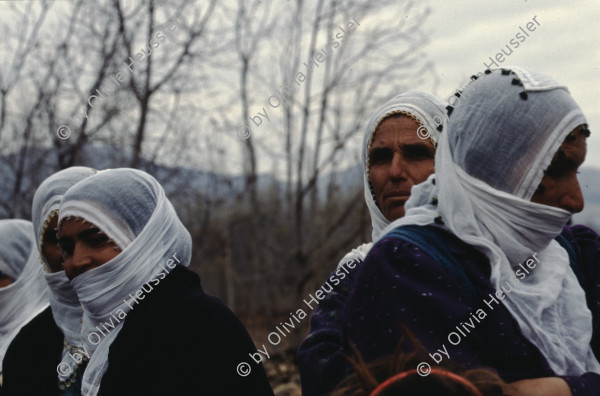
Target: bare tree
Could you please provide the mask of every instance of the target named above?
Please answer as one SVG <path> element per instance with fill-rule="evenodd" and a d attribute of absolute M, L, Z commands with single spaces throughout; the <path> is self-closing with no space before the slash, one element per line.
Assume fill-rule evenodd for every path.
<path fill-rule="evenodd" d="M 325 0 L 276 2 L 257 0 L 247 2 L 243 0 L 190 2 L 182 0 L 134 2 L 103 0 L 96 2 L 78 0 L 74 2 L 31 1 L 12 6 L 0 5 L 5 19 L 19 20 L 18 30 L 2 25 L 7 38 L 0 44 L 6 60 L 0 63 L 0 166 L 9 174 L 0 197 L 1 216 L 28 216 L 31 197 L 38 183 L 53 171 L 73 165 L 129 166 L 148 170 L 162 182 L 194 239 L 194 268 L 205 275 L 208 289 L 222 296 L 244 318 L 257 315 L 269 326 L 298 305 L 309 291 L 316 289 L 347 250 L 368 238 L 370 222 L 362 200 L 361 172 L 347 170 L 359 162 L 362 129 L 373 109 L 392 96 L 415 86 L 437 88 L 437 76 L 425 52 L 428 8 L 410 1 Z"/>
<path fill-rule="evenodd" d="M 283 43 L 260 57 L 266 71 L 263 75 L 248 73 L 248 61 L 243 56 L 240 66 L 243 75 L 242 108 L 259 108 L 264 112 L 263 126 L 268 122 L 280 131 L 274 147 L 259 127 L 246 144 L 253 153 L 255 147 L 274 163 L 284 165 L 285 198 L 281 204 L 288 215 L 285 219 L 289 229 L 278 243 L 261 243 L 259 247 L 274 246 L 266 257 L 283 257 L 286 270 L 295 273 L 296 298 L 300 298 L 309 283 L 320 279 L 332 269 L 332 262 L 343 255 L 348 244 L 365 234 L 365 220 L 354 222 L 351 218 L 357 211 L 361 214 L 362 191 L 346 191 L 334 195 L 335 179 L 328 184 L 322 175 L 339 171 L 350 162 L 342 160 L 357 149 L 363 126 L 375 106 L 410 87 L 428 85 L 435 91 L 438 83 L 432 64 L 422 51 L 428 40 L 422 29 L 430 10 L 413 2 L 376 4 L 362 1 L 319 0 L 309 5 L 301 0 L 275 10 L 277 23 L 273 29 Z M 254 87 L 253 91 L 274 93 L 262 108 L 260 98 L 247 106 L 246 85 Z M 324 198 L 331 200 L 335 198 L 345 205 L 329 206 L 327 213 L 322 212 Z M 385 22 L 372 23 L 383 8 L 388 15 Z M 279 260 L 267 266 L 272 271 L 279 272 L 283 264 Z M 267 110 L 276 109 L 274 95 L 282 105 L 267 118 Z M 265 36 L 255 32 L 246 39 L 255 38 L 256 43 Z M 254 164 L 248 163 L 246 173 L 255 175 Z M 281 121 L 277 122 L 273 114 L 280 110 Z M 253 205 L 253 214 L 264 210 Z M 274 225 L 278 222 L 270 218 L 267 223 Z M 244 120 L 248 119 L 248 112 L 244 110 Z M 263 25 L 272 28 L 266 21 Z"/>

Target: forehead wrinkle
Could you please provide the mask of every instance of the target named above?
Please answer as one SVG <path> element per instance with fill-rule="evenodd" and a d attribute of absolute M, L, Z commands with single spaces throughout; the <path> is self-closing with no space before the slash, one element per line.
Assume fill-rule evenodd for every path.
<path fill-rule="evenodd" d="M 423 142 L 407 143 L 399 145 L 404 149 L 419 148 L 429 148 L 433 149 L 433 147 L 429 144 L 427 144 L 424 140 Z"/>

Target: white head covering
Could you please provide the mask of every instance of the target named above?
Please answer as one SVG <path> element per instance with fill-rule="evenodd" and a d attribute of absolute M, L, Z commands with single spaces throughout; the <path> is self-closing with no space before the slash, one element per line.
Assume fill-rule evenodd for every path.
<path fill-rule="evenodd" d="M 436 171 L 428 180 L 413 189 L 405 217 L 395 221 L 383 231 L 382 235 L 401 225 L 414 224 L 423 225 L 432 224 L 439 214 L 446 229 L 487 256 L 491 266 L 491 282 L 497 291 L 502 286 L 513 288 L 502 301 L 518 323 L 525 337 L 537 346 L 557 375 L 578 375 L 590 371 L 600 373 L 600 366 L 591 349 L 592 320 L 583 291 L 570 267 L 567 253 L 555 240 L 572 213 L 562 209 L 534 203 L 530 200 L 546 169 L 568 133 L 587 121 L 565 87 L 543 74 L 520 68 L 511 68 L 512 72 L 496 70 L 477 79 L 465 88 L 451 115 L 444 133 L 440 139 L 435 161 Z M 513 268 L 536 252 L 539 264 L 520 282 Z M 440 204 L 415 205 L 413 199 L 428 202 L 436 196 Z"/>
<path fill-rule="evenodd" d="M 415 121 L 426 129 L 418 131 L 420 137 L 431 140 L 436 147 L 440 136 L 441 129 L 447 122 L 447 116 L 445 108 L 447 103 L 433 95 L 423 91 L 412 90 L 396 96 L 387 102 L 372 116 L 367 125 L 363 139 L 362 159 L 363 171 L 364 196 L 372 221 L 373 230 L 372 234 L 373 240 L 378 239 L 382 231 L 390 222 L 382 213 L 375 201 L 368 179 L 368 170 L 369 150 L 377 127 L 386 119 L 395 114 L 403 114 L 414 117 Z M 339 266 L 354 259 L 364 260 L 373 243 L 366 243 L 352 250 L 340 261 Z"/>
<path fill-rule="evenodd" d="M 166 197 L 163 189 L 153 177 L 142 171 L 123 168 L 102 171 L 70 188 L 62 199 L 59 214 L 59 224 L 67 217 L 79 217 L 96 226 L 121 247 L 122 253 L 101 266 L 88 271 L 74 278 L 72 282 L 84 310 L 82 337 L 87 350 L 92 356 L 83 376 L 82 395 L 96 395 L 103 375 L 108 367 L 108 351 L 126 319 L 122 315 L 132 310 L 125 300 L 135 307 L 129 295 L 133 295 L 151 280 L 160 280 L 159 274 L 169 270 L 165 264 L 175 254 L 180 263 L 173 263 L 186 266 L 190 264 L 192 244 L 191 236 L 179 219 L 171 203 Z M 115 323 L 117 318 L 123 318 L 105 337 L 90 336 L 91 332 L 98 334 L 97 325 L 101 328 L 103 323 Z"/>
<path fill-rule="evenodd" d="M 44 276 L 50 291 L 49 296 L 50 304 L 54 320 L 64 335 L 66 342 L 77 348 L 82 348 L 82 343 L 80 334 L 83 312 L 79 300 L 64 270 L 53 273 L 49 272 L 46 260 L 42 253 L 43 238 L 51 219 L 58 214 L 60 202 L 65 192 L 78 182 L 96 173 L 95 169 L 84 167 L 72 167 L 60 171 L 47 178 L 38 188 L 34 196 L 32 208 L 33 227 L 35 231 L 36 244 L 38 248 L 40 260 L 45 270 Z M 62 359 L 60 364 L 58 377 L 60 381 L 67 381 L 71 375 L 76 373 L 76 362 L 68 356 L 69 351 L 65 345 L 62 354 Z"/>
<path fill-rule="evenodd" d="M 7 349 L 13 339 L 22 327 L 48 306 L 47 290 L 37 258 L 37 250 L 35 249 L 33 231 L 30 221 L 11 219 L 9 220 L 0 220 L 0 271 L 13 278 L 14 282 L 7 286 L 0 288 L 0 373 L 2 369 L 2 362 Z"/>

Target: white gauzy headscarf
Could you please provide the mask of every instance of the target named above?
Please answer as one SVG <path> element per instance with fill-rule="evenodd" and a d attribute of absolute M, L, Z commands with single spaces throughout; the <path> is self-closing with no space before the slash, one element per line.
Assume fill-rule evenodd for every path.
<path fill-rule="evenodd" d="M 521 68 L 497 70 L 480 77 L 465 88 L 452 113 L 439 143 L 435 161 L 435 175 L 413 189 L 407 207 L 414 198 L 429 202 L 436 196 L 439 204 L 411 205 L 404 218 L 395 221 L 383 231 L 383 235 L 401 225 L 414 224 L 423 225 L 432 224 L 439 214 L 444 224 L 440 226 L 486 255 L 491 265 L 490 283 L 498 290 L 509 282 L 512 287 L 503 302 L 518 323 L 522 332 L 542 353 L 557 375 L 579 375 L 588 371 L 600 373 L 600 366 L 590 346 L 592 334 L 592 316 L 586 304 L 585 294 L 570 266 L 567 252 L 554 240 L 561 232 L 572 213 L 562 209 L 534 203 L 530 201 L 546 169 L 568 133 L 587 121 L 565 87 L 543 74 Z M 513 268 L 535 253 L 540 263 L 520 282 Z"/>
<path fill-rule="evenodd" d="M 42 253 L 43 238 L 52 217 L 57 216 L 61 199 L 67 190 L 78 182 L 96 173 L 95 169 L 84 167 L 72 167 L 60 171 L 47 178 L 37 189 L 33 199 L 32 212 L 33 226 L 35 233 L 35 237 L 41 263 L 45 270 L 44 276 L 48 285 L 50 305 L 55 323 L 64 335 L 66 342 L 77 348 L 82 348 L 82 343 L 80 333 L 83 314 L 80 302 L 64 270 L 53 273 L 49 272 L 46 260 Z M 68 348 L 64 345 L 59 371 L 67 375 L 58 374 L 59 381 L 65 381 L 69 379 L 72 373 L 76 373 L 76 361 L 70 357 Z"/>
<path fill-rule="evenodd" d="M 409 114 L 415 117 L 416 121 L 426 129 L 419 131 L 419 136 L 431 140 L 436 147 L 439 139 L 441 127 L 446 125 L 447 121 L 446 107 L 447 103 L 429 93 L 417 90 L 412 90 L 396 96 L 387 102 L 372 116 L 367 125 L 363 139 L 362 154 L 364 197 L 371 217 L 373 230 L 372 235 L 373 240 L 379 239 L 382 231 L 390 222 L 382 213 L 375 201 L 368 179 L 368 163 L 369 149 L 377 127 L 386 119 L 395 114 Z M 374 243 L 364 243 L 350 252 L 340 261 L 339 266 L 352 260 L 363 260 Z"/>
<path fill-rule="evenodd" d="M 0 271 L 13 278 L 14 282 L 7 286 L 0 288 L 0 372 L 2 372 L 2 362 L 7 349 L 13 339 L 18 333 L 21 328 L 48 306 L 48 300 L 47 289 L 42 274 L 42 270 L 38 262 L 38 254 L 35 248 L 33 230 L 31 222 L 23 220 L 10 219 L 8 220 L 0 220 Z"/>
<path fill-rule="evenodd" d="M 82 337 L 91 358 L 83 376 L 82 395 L 96 395 L 102 378 L 108 367 L 108 352 L 111 344 L 117 336 L 125 319 L 121 320 L 99 343 L 95 337 L 90 337 L 91 332 L 98 332 L 96 326 L 109 322 L 114 323 L 115 314 L 121 310 L 126 314 L 132 309 L 124 300 L 131 303 L 129 295 L 133 294 L 149 281 L 162 279 L 157 276 L 166 269 L 165 263 L 175 255 L 181 262 L 175 264 L 188 266 L 191 259 L 192 243 L 190 234 L 181 222 L 159 183 L 147 173 L 138 170 L 122 168 L 102 171 L 70 188 L 62 199 L 59 214 L 59 224 L 67 217 L 80 217 L 99 228 L 123 250 L 116 257 L 104 264 L 79 275 L 72 282 L 84 310 Z"/>

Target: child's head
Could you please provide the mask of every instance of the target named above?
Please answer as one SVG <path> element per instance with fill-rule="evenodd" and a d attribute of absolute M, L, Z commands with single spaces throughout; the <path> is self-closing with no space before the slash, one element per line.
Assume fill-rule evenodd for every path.
<path fill-rule="evenodd" d="M 356 358 L 350 360 L 355 372 L 339 384 L 332 396 L 352 395 L 357 396 L 420 396 L 424 395 L 457 396 L 499 396 L 503 395 L 502 388 L 505 384 L 495 372 L 485 369 L 462 370 L 451 362 L 433 368 L 421 365 L 429 360 L 428 352 L 405 326 L 402 326 L 405 336 L 402 337 L 394 354 L 366 364 L 358 351 L 354 348 Z M 403 352 L 403 348 L 405 337 L 413 348 L 412 352 Z"/>

